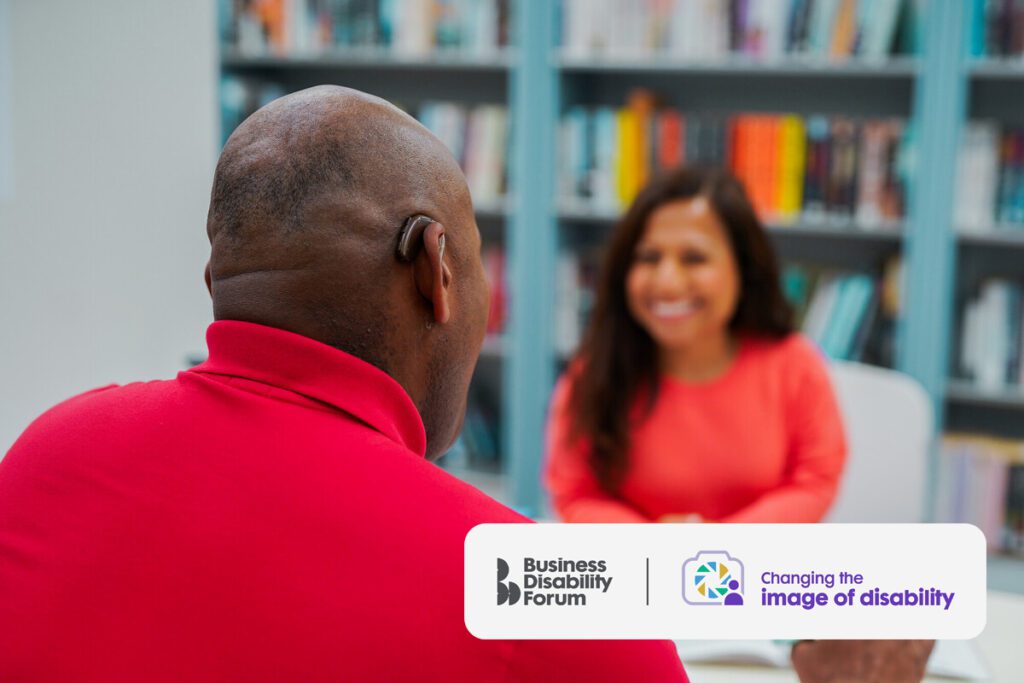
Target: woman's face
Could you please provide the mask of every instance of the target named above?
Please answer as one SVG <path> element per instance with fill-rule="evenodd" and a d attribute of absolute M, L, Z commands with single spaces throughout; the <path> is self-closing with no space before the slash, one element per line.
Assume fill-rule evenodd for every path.
<path fill-rule="evenodd" d="M 673 201 L 659 206 L 650 216 L 645 230 L 637 244 L 626 280 L 626 298 L 631 315 L 651 336 L 662 350 L 683 350 L 696 344 L 721 341 L 726 334 L 737 305 L 740 291 L 740 274 L 725 228 L 709 202 L 699 197 Z"/>

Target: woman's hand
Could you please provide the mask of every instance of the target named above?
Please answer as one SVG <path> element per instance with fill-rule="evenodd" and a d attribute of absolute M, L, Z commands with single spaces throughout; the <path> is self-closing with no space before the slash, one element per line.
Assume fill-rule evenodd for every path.
<path fill-rule="evenodd" d="M 680 514 L 673 513 L 664 515 L 658 519 L 658 523 L 703 523 L 704 519 L 698 513 Z"/>

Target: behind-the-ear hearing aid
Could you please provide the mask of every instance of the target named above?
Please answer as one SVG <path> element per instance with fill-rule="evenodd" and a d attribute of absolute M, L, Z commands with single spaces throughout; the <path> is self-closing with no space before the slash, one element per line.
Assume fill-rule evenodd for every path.
<path fill-rule="evenodd" d="M 420 214 L 409 217 L 406 221 L 400 234 L 397 249 L 397 257 L 404 262 L 412 262 L 415 258 L 422 241 L 422 236 L 427 227 L 437 221 L 425 215 Z M 445 237 L 443 233 L 439 238 L 439 252 L 443 261 L 445 246 Z"/>

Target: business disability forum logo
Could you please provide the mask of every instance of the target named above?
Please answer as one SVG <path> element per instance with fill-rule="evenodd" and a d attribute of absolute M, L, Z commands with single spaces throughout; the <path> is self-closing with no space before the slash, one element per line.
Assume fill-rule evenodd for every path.
<path fill-rule="evenodd" d="M 588 597 L 595 592 L 607 593 L 614 578 L 607 575 L 607 561 L 603 560 L 542 559 L 523 557 L 521 581 L 510 581 L 510 566 L 504 558 L 497 558 L 497 605 L 515 605 L 521 601 L 524 606 L 545 606 L 568 607 L 586 606 Z"/>
<path fill-rule="evenodd" d="M 743 605 L 744 569 L 742 562 L 725 551 L 717 550 L 703 550 L 684 562 L 682 568 L 683 598 L 686 603 L 693 605 Z"/>
<path fill-rule="evenodd" d="M 518 584 L 510 581 L 506 581 L 509 573 L 509 567 L 505 559 L 497 558 L 497 604 L 500 605 L 506 604 L 513 605 L 517 603 L 521 596 L 521 590 Z"/>

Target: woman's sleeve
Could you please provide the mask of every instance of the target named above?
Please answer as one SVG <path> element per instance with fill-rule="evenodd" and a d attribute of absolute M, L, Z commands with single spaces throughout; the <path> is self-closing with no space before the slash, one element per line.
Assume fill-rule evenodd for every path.
<path fill-rule="evenodd" d="M 824 361 L 817 350 L 803 338 L 798 337 L 788 342 L 792 356 L 785 365 L 786 369 L 784 405 L 788 428 L 789 452 L 784 481 L 780 487 L 767 493 L 746 507 L 719 521 L 734 523 L 766 522 L 792 523 L 821 521 L 835 498 L 845 462 L 847 449 L 841 414 Z"/>
<path fill-rule="evenodd" d="M 546 437 L 546 457 L 544 479 L 558 517 L 566 522 L 611 523 L 640 523 L 652 521 L 630 505 L 606 493 L 599 484 L 589 464 L 589 447 L 584 439 L 579 439 L 570 445 L 567 438 L 570 427 L 568 404 L 570 384 L 568 377 L 562 377 L 556 386 L 550 406 Z"/>

